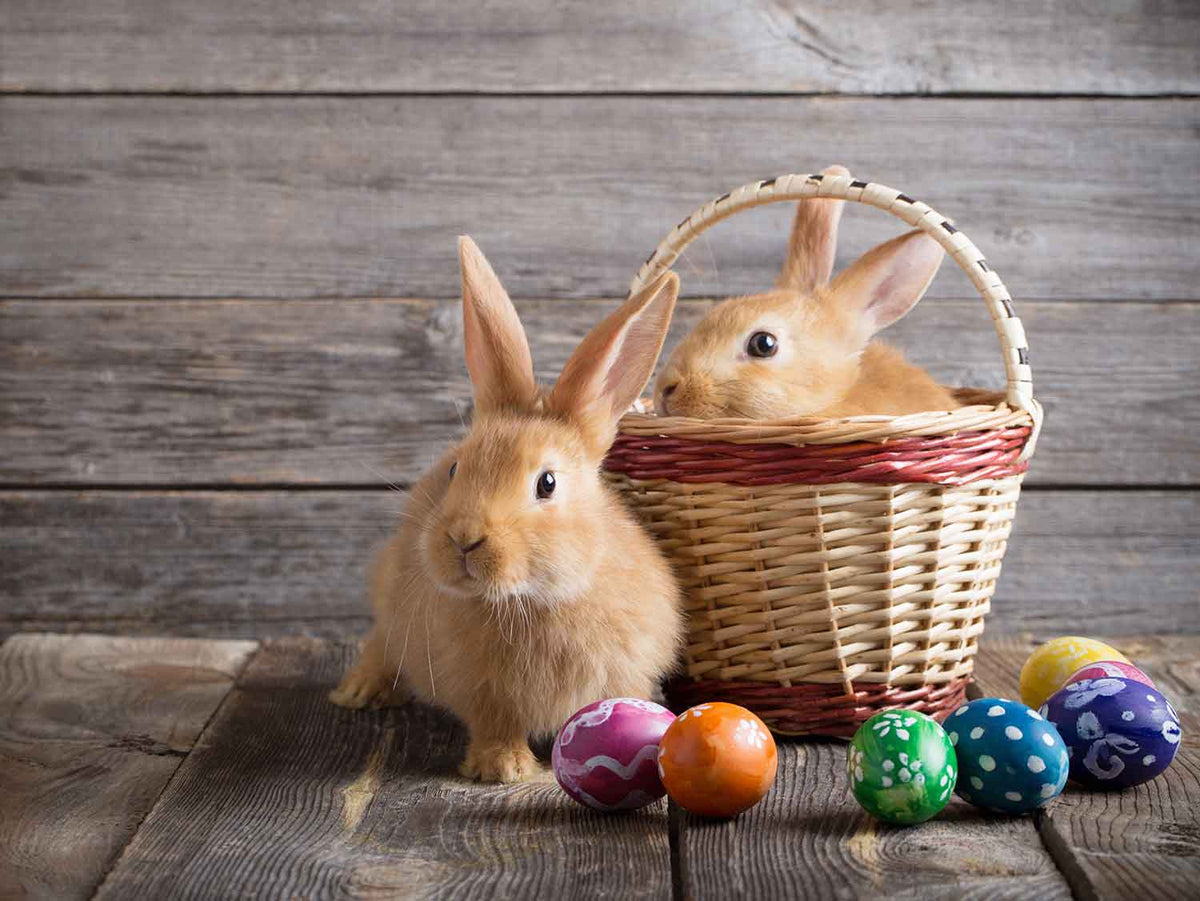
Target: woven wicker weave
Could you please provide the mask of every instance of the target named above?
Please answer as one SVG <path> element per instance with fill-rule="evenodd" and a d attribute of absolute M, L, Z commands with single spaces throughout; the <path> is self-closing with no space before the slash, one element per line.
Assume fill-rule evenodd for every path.
<path fill-rule="evenodd" d="M 777 733 L 848 735 L 880 708 L 907 707 L 942 717 L 962 701 L 1000 568 L 1021 484 L 1043 417 L 1034 397 L 1024 332 L 1004 285 L 975 246 L 945 216 L 893 189 L 840 176 L 789 175 L 744 186 L 704 206 L 674 228 L 638 272 L 630 291 L 637 290 L 671 265 L 690 241 L 729 214 L 765 203 L 819 197 L 844 198 L 882 208 L 936 238 L 972 280 L 991 312 L 1004 356 L 1008 388 L 1002 395 L 962 388 L 959 410 L 910 415 L 776 421 L 702 420 L 630 412 L 605 464 L 606 478 L 623 493 L 675 564 L 686 593 L 690 622 L 682 675 L 670 687 L 669 696 L 682 706 L 711 698 L 733 701 L 756 710 Z"/>

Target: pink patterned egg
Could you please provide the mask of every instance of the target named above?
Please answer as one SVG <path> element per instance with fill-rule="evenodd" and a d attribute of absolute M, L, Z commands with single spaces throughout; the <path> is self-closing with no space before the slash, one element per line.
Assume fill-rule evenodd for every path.
<path fill-rule="evenodd" d="M 1155 687 L 1152 679 L 1137 667 L 1129 663 L 1111 660 L 1106 660 L 1089 664 L 1079 669 L 1068 678 L 1064 684 L 1069 684 L 1086 680 L 1110 677 L 1121 677 L 1133 680 L 1151 687 Z"/>
<path fill-rule="evenodd" d="M 610 698 L 580 708 L 562 727 L 553 745 L 552 766 L 556 779 L 565 792 L 581 804 L 603 811 L 636 809 L 653 802 L 666 794 L 657 770 L 657 752 L 660 739 L 675 717 L 669 710 L 653 702 L 632 698 Z"/>

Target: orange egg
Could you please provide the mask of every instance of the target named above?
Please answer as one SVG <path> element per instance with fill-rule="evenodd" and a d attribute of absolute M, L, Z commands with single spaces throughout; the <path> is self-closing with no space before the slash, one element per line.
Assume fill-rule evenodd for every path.
<path fill-rule="evenodd" d="M 697 705 L 684 712 L 668 727 L 660 742 L 658 757 L 659 775 L 670 797 L 679 805 L 694 814 L 712 817 L 731 817 L 756 804 L 769 790 L 775 778 L 777 766 L 777 752 L 775 742 L 763 722 L 749 710 L 733 704 L 714 702 Z"/>

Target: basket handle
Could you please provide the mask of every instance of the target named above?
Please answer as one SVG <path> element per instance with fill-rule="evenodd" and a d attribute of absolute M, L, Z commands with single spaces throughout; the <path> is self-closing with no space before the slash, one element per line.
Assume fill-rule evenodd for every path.
<path fill-rule="evenodd" d="M 718 222 L 742 210 L 774 202 L 826 198 L 860 202 L 884 210 L 933 237 L 968 276 L 987 304 L 1001 345 L 1007 379 L 1006 400 L 1011 407 L 1029 412 L 1034 427 L 1018 460 L 1027 461 L 1034 450 L 1044 417 L 1040 403 L 1034 398 L 1028 346 L 1021 320 L 1015 313 L 1008 290 L 977 247 L 950 220 L 927 205 L 889 187 L 841 175 L 823 174 L 790 174 L 746 184 L 700 207 L 673 229 L 645 261 L 631 283 L 630 294 L 635 293 L 671 266 L 694 239 Z"/>

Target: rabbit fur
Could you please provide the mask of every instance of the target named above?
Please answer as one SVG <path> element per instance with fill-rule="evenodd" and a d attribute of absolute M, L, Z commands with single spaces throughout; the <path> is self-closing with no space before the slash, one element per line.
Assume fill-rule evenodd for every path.
<path fill-rule="evenodd" d="M 917 229 L 877 246 L 831 280 L 844 200 L 824 199 L 801 200 L 794 220 L 787 258 L 774 291 L 729 299 L 712 309 L 673 351 L 654 384 L 655 406 L 660 415 L 718 418 L 781 419 L 809 416 L 833 418 L 870 414 L 898 415 L 933 410 L 950 410 L 959 406 L 950 391 L 896 350 L 871 338 L 879 331 L 902 317 L 920 300 L 939 267 L 945 252 L 936 241 Z M 850 175 L 844 167 L 826 168 L 825 174 Z M 761 332 L 769 335 L 774 347 L 762 344 Z"/>
<path fill-rule="evenodd" d="M 474 392 L 475 416 L 467 436 L 441 456 L 413 487 L 398 528 L 374 561 L 369 582 L 374 619 L 360 657 L 330 697 L 335 703 L 352 708 L 400 703 L 412 696 L 449 709 L 466 723 L 470 739 L 461 774 L 482 780 L 512 782 L 536 777 L 541 769 L 527 743 L 531 735 L 552 734 L 580 706 L 613 695 L 649 698 L 675 663 L 683 632 L 678 587 L 668 563 L 630 512 L 602 482 L 599 466 L 615 435 L 617 419 L 647 384 L 660 351 L 678 292 L 678 278 L 667 274 L 628 300 L 584 338 L 551 390 L 538 390 L 526 337 L 511 301 L 481 251 L 466 237 L 460 239 L 465 356 Z M 544 497 L 542 475 L 553 473 L 553 492 Z"/>

